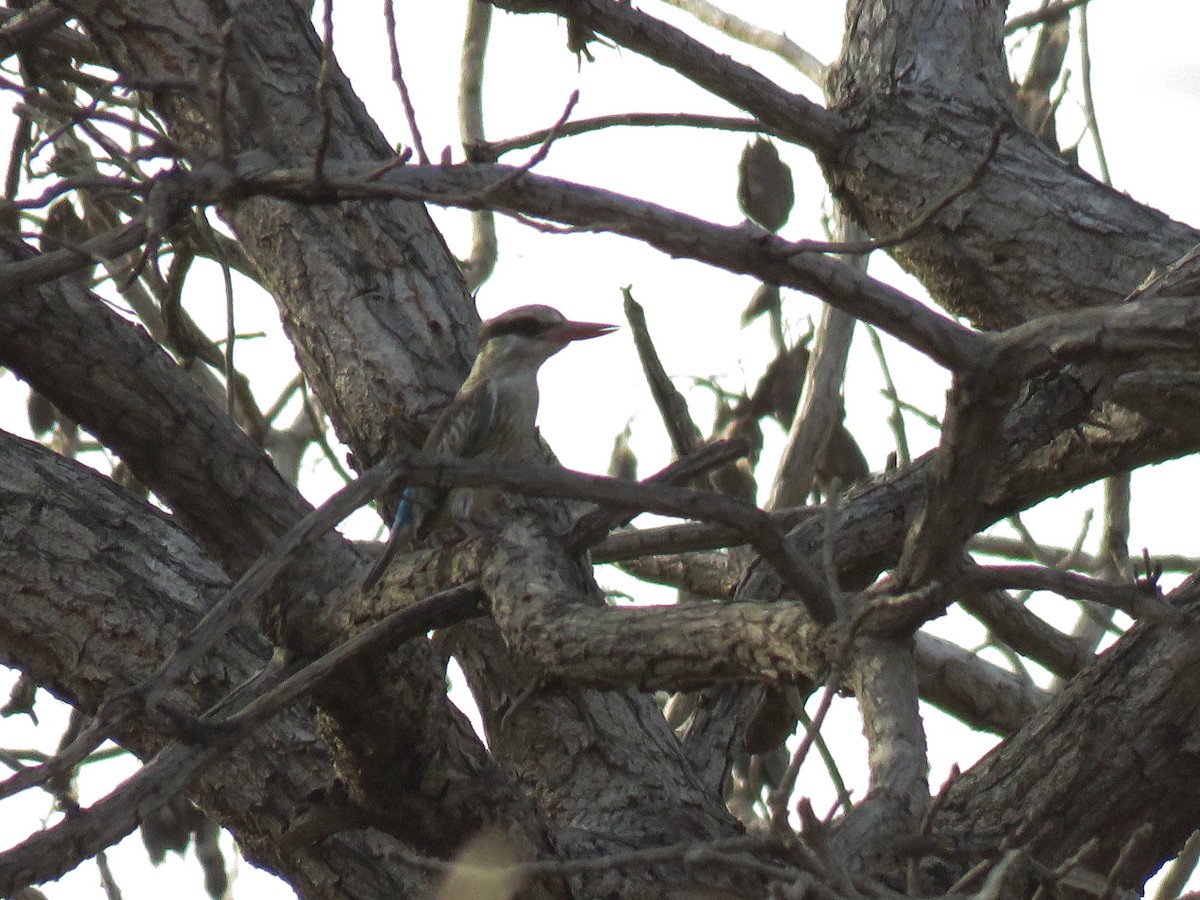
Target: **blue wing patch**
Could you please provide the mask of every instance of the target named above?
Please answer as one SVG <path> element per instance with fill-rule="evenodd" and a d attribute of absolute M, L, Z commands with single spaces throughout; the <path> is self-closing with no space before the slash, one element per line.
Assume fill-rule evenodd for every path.
<path fill-rule="evenodd" d="M 410 527 L 413 523 L 413 489 L 410 487 L 405 487 L 402 493 L 400 501 L 397 507 L 391 528 L 391 532 Z"/>
<path fill-rule="evenodd" d="M 487 378 L 461 391 L 441 413 L 423 446 L 424 449 L 441 456 L 474 457 L 485 447 L 488 434 L 495 421 L 497 408 L 497 392 L 494 384 Z M 395 514 L 386 546 L 364 580 L 361 590 L 369 589 L 389 566 L 399 544 L 398 535 L 412 528 L 420 529 L 426 522 L 431 522 L 444 504 L 449 491 L 437 488 L 416 490 L 407 486 L 403 491 Z"/>

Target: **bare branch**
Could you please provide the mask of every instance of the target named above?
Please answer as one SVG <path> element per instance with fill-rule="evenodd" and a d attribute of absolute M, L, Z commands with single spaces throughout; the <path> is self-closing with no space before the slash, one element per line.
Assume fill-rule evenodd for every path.
<path fill-rule="evenodd" d="M 486 142 L 483 115 L 483 73 L 491 20 L 492 5 L 482 2 L 471 2 L 468 6 L 461 61 L 459 96 L 459 119 L 460 137 L 469 159 L 473 159 L 474 148 Z M 472 215 L 473 240 L 469 258 L 461 264 L 469 290 L 473 292 L 490 276 L 497 258 L 498 246 L 493 212 L 487 209 L 474 211 Z M 548 135 L 543 136 L 533 144 L 542 144 Z"/>
<path fill-rule="evenodd" d="M 738 583 L 745 573 L 745 566 L 741 564 L 730 554 L 722 552 L 709 552 L 662 556 L 640 557 L 624 560 L 618 564 L 620 569 L 643 581 L 669 586 L 700 598 L 717 599 L 731 599 Z"/>
<path fill-rule="evenodd" d="M 157 808 L 184 791 L 198 767 L 217 759 L 217 748 L 175 744 L 142 769 L 138 776 L 111 794 L 44 831 L 39 832 L 0 854 L 0 892 L 13 897 L 25 886 L 58 878 L 75 866 L 76 860 L 92 856 L 118 841 L 138 826 L 141 810 Z"/>
<path fill-rule="evenodd" d="M 69 15 L 59 5 L 51 0 L 41 0 L 27 9 L 7 8 L 0 10 L 0 54 L 6 59 L 27 44 L 32 43 L 40 47 L 87 63 L 100 64 L 101 59 L 94 45 L 83 35 L 62 25 Z"/>
<path fill-rule="evenodd" d="M 809 292 L 903 340 L 949 369 L 970 371 L 988 363 L 992 338 L 963 326 L 908 297 L 825 256 L 803 252 L 803 247 L 759 231 L 721 226 L 644 201 L 530 173 L 522 175 L 519 185 L 496 187 L 516 170 L 502 166 L 407 167 L 382 173 L 349 171 L 346 177 L 336 178 L 330 165 L 325 185 L 312 185 L 303 171 L 281 171 L 244 180 L 243 189 L 303 201 L 352 197 L 421 199 L 440 204 L 474 208 L 484 205 L 503 211 L 546 218 L 570 224 L 574 230 L 611 232 L 637 238 L 676 257 L 694 258 L 734 272 L 754 275 L 762 281 Z"/>
<path fill-rule="evenodd" d="M 1097 121 L 1092 88 L 1090 44 L 1087 23 L 1087 6 L 1081 3 L 1079 17 L 1081 65 L 1084 96 L 1084 108 L 1089 130 L 1091 134 L 1096 151 L 1102 179 L 1107 185 L 1112 183 L 1102 139 Z"/>
<path fill-rule="evenodd" d="M 1158 597 L 1154 587 L 1148 583 L 1122 584 L 1097 580 L 1058 569 L 1035 566 L 988 566 L 968 568 L 962 575 L 964 588 L 972 590 L 991 590 L 1008 588 L 1052 591 L 1070 599 L 1088 600 L 1121 610 L 1132 618 L 1154 622 L 1180 624 L 1188 618 Z"/>
<path fill-rule="evenodd" d="M 559 137 L 563 138 L 586 134 L 618 126 L 649 127 L 664 127 L 668 126 L 726 130 L 780 135 L 756 119 L 684 113 L 618 113 L 567 122 L 559 131 Z M 467 145 L 467 157 L 470 162 L 493 163 L 506 153 L 539 145 L 547 138 L 549 129 L 542 129 L 528 134 L 500 141 L 488 141 Z"/>
<path fill-rule="evenodd" d="M 645 483 L 676 484 L 685 484 L 703 476 L 713 469 L 745 456 L 749 448 L 744 440 L 725 440 L 714 442 L 679 460 L 645 479 Z M 575 523 L 566 540 L 566 546 L 573 551 L 578 551 L 592 546 L 614 527 L 628 523 L 640 510 L 614 512 L 612 509 L 600 508 L 582 516 Z"/>
<path fill-rule="evenodd" d="M 428 165 L 431 161 L 425 150 L 414 107 L 402 72 L 396 34 L 396 22 L 394 0 L 385 0 L 384 7 L 385 25 L 388 36 L 392 78 L 400 94 L 402 104 L 419 162 L 423 165 Z"/>
<path fill-rule="evenodd" d="M 936 455 L 937 465 L 929 483 L 926 503 L 906 539 L 896 578 L 901 590 L 910 589 L 942 576 L 946 569 L 955 567 L 968 538 L 973 534 L 987 484 L 991 483 L 995 464 L 994 449 L 999 442 L 1005 417 L 1016 398 L 1015 389 L 1003 390 L 989 379 L 956 378 L 949 394 L 941 441 Z M 924 614 L 936 615 L 938 600 Z"/>
<path fill-rule="evenodd" d="M 823 87 L 826 68 L 817 58 L 783 34 L 771 32 L 753 25 L 719 8 L 705 0 L 665 0 L 670 4 L 690 13 L 700 21 L 746 44 L 774 53 L 789 63 L 819 87 Z"/>
<path fill-rule="evenodd" d="M 854 316 L 830 304 L 824 309 L 806 374 L 801 411 L 792 423 L 783 457 L 776 475 L 768 508 L 776 508 L 799 505 L 811 493 L 816 475 L 818 460 L 843 416 L 841 389 L 855 324 Z M 862 229 L 841 217 L 838 225 L 847 232 L 841 236 L 860 235 Z M 847 269 L 860 272 L 865 276 L 867 260 L 863 258 L 847 261 Z"/>
<path fill-rule="evenodd" d="M 1058 0 L 1058 2 L 1048 3 L 1038 9 L 1011 18 L 1006 22 L 1004 31 L 1007 36 L 1019 30 L 1055 20 L 1077 7 L 1087 4 L 1091 0 Z"/>
<path fill-rule="evenodd" d="M 633 298 L 631 286 L 621 289 L 624 299 L 624 309 L 648 385 L 657 405 L 676 455 L 682 457 L 694 452 L 702 440 L 699 430 L 691 419 L 685 399 L 671 382 L 659 358 L 648 329 L 643 308 Z"/>
<path fill-rule="evenodd" d="M 995 639 L 1003 642 L 1014 651 L 1034 661 L 1061 678 L 1071 678 L 1096 658 L 1085 643 L 1059 631 L 1001 590 L 967 592 L 959 601 L 960 605 L 989 629 Z"/>
<path fill-rule="evenodd" d="M 1073 362 L 1088 362 L 1101 353 L 1106 364 L 1130 369 L 1149 360 L 1176 357 L 1189 369 L 1200 368 L 1196 362 L 1200 349 L 1200 298 L 1193 296 L 1163 296 L 1159 295 L 1121 304 L 1046 316 L 1001 333 L 997 341 L 994 371 L 1010 382 L 1031 378 Z"/>
<path fill-rule="evenodd" d="M 507 526 L 481 577 L 482 584 L 492 602 L 493 614 L 511 649 L 523 659 L 534 661 L 543 675 L 590 687 L 679 690 L 727 679 L 792 681 L 824 668 L 818 641 L 813 640 L 816 624 L 800 604 L 741 602 L 613 609 L 584 602 L 571 591 L 561 560 L 538 526 L 519 520 Z"/>
<path fill-rule="evenodd" d="M 1038 559 L 1031 555 L 1023 541 L 991 534 L 975 535 L 968 544 L 972 552 L 1013 559 L 1047 562 L 1058 567 L 1063 566 L 1099 576 L 1103 574 L 1103 561 L 1098 557 L 1085 553 L 1075 553 L 1064 547 L 1042 546 L 1041 550 L 1046 559 Z M 1200 558 L 1170 554 L 1154 556 L 1154 560 L 1164 571 L 1188 573 L 1200 570 Z"/>
<path fill-rule="evenodd" d="M 895 842 L 916 832 L 930 802 L 926 738 L 918 703 L 918 673 L 908 641 L 885 639 L 857 640 L 848 679 L 861 710 L 869 749 L 870 788 L 867 796 L 845 817 L 834 838 L 842 849 L 840 856 L 853 871 L 860 865 L 870 869 L 893 856 Z"/>
<path fill-rule="evenodd" d="M 746 538 L 795 591 L 817 623 L 828 624 L 835 619 L 834 604 L 823 581 L 789 544 L 766 513 L 754 506 L 721 494 L 643 482 L 634 484 L 624 480 L 577 473 L 556 467 L 511 465 L 459 460 L 424 462 L 418 455 L 394 460 L 393 481 L 407 485 L 466 486 L 499 486 L 533 496 L 546 496 L 589 501 L 672 516 L 713 519 L 741 529 Z M 387 585 L 387 576 L 380 583 Z"/>
<path fill-rule="evenodd" d="M 498 182 L 486 189 L 480 199 L 481 204 L 486 205 L 492 194 L 503 191 L 508 187 L 515 184 L 520 178 L 530 171 L 547 157 L 551 146 L 558 136 L 560 130 L 568 120 L 579 99 L 579 90 L 574 90 L 570 95 L 562 113 L 557 121 L 548 131 L 545 139 L 527 161 L 514 169 Z"/>
<path fill-rule="evenodd" d="M 671 68 L 710 92 L 751 113 L 766 125 L 821 154 L 835 151 L 841 142 L 844 125 L 840 117 L 795 94 L 787 93 L 750 68 L 717 53 L 693 38 L 629 5 L 617 3 L 596 4 L 566 0 L 536 4 L 538 12 L 553 12 Z M 515 12 L 529 12 L 529 4 L 521 0 L 497 0 L 493 5 Z"/>
<path fill-rule="evenodd" d="M 1016 732 L 1051 696 L 1018 676 L 986 661 L 953 643 L 919 632 L 914 637 L 914 647 L 921 697 L 975 728 L 1005 735 Z"/>

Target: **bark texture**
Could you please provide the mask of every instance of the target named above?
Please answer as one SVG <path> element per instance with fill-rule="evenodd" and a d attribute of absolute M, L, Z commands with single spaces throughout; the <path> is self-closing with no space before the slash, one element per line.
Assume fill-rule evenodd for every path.
<path fill-rule="evenodd" d="M 852 490 L 832 517 L 808 517 L 782 541 L 757 511 L 748 540 L 765 548 L 724 604 L 634 610 L 609 607 L 564 534 L 562 508 L 521 501 L 499 533 L 410 555 L 364 596 L 355 590 L 362 557 L 335 533 L 310 542 L 253 612 L 146 715 L 118 718 L 114 736 L 140 756 L 196 767 L 188 792 L 235 835 L 252 860 L 281 874 L 303 897 L 384 897 L 429 894 L 434 868 L 482 831 L 503 831 L 513 862 L 562 861 L 566 868 L 524 883 L 527 896 L 759 896 L 772 885 L 849 887 L 849 872 L 897 877 L 909 839 L 923 830 L 942 854 L 920 868 L 919 890 L 943 894 L 969 869 L 1014 847 L 1051 868 L 1092 842 L 1095 865 L 1125 854 L 1116 885 L 1138 888 L 1200 822 L 1195 622 L 1190 618 L 1142 625 L 1091 665 L 1074 645 L 1054 650 L 1071 683 L 1052 698 L 913 629 L 955 599 L 946 592 L 969 534 L 1043 499 L 1118 472 L 1200 450 L 1195 418 L 1162 412 L 1146 393 L 1194 399 L 1195 332 L 1188 291 L 1145 297 L 1114 316 L 1043 317 L 1115 305 L 1200 241 L 1195 231 L 1109 188 L 1062 160 L 1018 123 L 1002 46 L 1004 2 L 849 0 L 845 50 L 826 80 L 830 107 L 820 108 L 623 2 L 495 2 L 516 12 L 552 12 L 672 68 L 816 154 L 839 201 L 878 239 L 903 231 L 979 168 L 974 184 L 892 251 L 945 310 L 999 336 L 976 333 L 817 251 L 598 190 L 489 166 L 414 167 L 351 177 L 397 159 L 320 43 L 301 4 L 62 0 L 92 43 L 47 42 L 112 66 L 167 126 L 194 186 L 202 173 L 250 266 L 273 294 L 306 376 L 360 469 L 419 443 L 430 416 L 460 384 L 474 347 L 475 316 L 458 267 L 418 199 L 502 210 L 638 238 L 667 252 L 809 291 L 896 334 L 959 375 L 942 449 Z M 151 675 L 220 595 L 311 510 L 260 450 L 163 349 L 89 293 L 45 244 L 40 257 L 10 228 L 1 236 L 0 360 L 103 442 L 172 510 L 172 519 L 89 471 L 12 437 L 1 442 L 0 656 L 90 714 Z M 758 681 L 803 689 L 829 678 L 858 697 L 871 747 L 871 792 L 827 831 L 805 822 L 826 857 L 797 842 L 751 845 L 721 795 L 763 697 Z M 415 600 L 470 581 L 488 598 L 490 617 L 358 658 L 209 768 L 169 710 L 195 717 L 268 662 L 273 646 L 307 662 Z M 1009 737 L 931 804 L 919 696 Z M 50 875 L 66 851 L 51 837 L 0 857 L 0 893 Z M 444 654 L 459 659 L 485 718 L 486 748 L 445 696 Z M 685 494 L 643 491 L 646 508 L 699 509 L 724 523 L 741 509 Z M 648 691 L 702 688 L 679 739 Z M 117 256 L 156 236 L 149 212 L 107 246 Z M 682 849 L 698 846 L 742 848 L 706 867 Z M 1020 390 L 985 364 L 1038 374 Z M 541 492 L 590 500 L 586 486 L 562 482 Z M 618 485 L 593 487 L 618 507 L 631 501 Z M 838 605 L 839 619 L 826 628 L 807 611 Z M 1175 599 L 1190 617 L 1196 600 L 1189 585 Z M 436 478 L 483 477 L 448 464 Z M 898 565 L 893 587 L 866 588 Z M 136 808 L 110 814 L 134 827 Z"/>

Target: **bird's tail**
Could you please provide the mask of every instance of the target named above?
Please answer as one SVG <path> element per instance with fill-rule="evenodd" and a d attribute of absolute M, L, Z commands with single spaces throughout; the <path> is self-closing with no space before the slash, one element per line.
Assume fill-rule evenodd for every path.
<path fill-rule="evenodd" d="M 376 583 L 389 566 L 395 555 L 400 543 L 399 536 L 413 525 L 413 493 L 411 487 L 404 489 L 390 530 L 389 537 L 384 549 L 367 574 L 359 590 L 366 591 Z"/>

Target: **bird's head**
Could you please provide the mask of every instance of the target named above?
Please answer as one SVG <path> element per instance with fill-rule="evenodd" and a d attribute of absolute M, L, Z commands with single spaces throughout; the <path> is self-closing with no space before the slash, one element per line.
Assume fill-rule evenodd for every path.
<path fill-rule="evenodd" d="M 541 305 L 529 305 L 510 310 L 483 323 L 480 334 L 480 353 L 475 367 L 478 374 L 483 367 L 492 375 L 514 374 L 521 371 L 536 371 L 541 364 L 571 342 L 601 336 L 616 330 L 616 326 L 597 323 L 571 321 L 552 307 Z"/>

